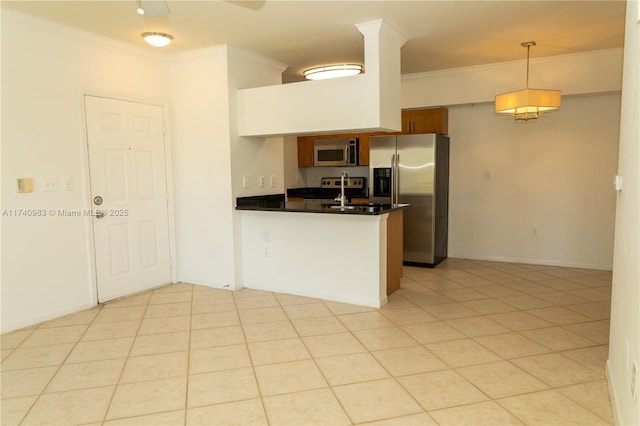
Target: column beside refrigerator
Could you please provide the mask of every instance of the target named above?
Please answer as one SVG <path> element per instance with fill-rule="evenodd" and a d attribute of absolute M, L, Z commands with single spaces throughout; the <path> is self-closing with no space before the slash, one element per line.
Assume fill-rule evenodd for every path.
<path fill-rule="evenodd" d="M 436 134 L 418 134 L 420 135 L 376 136 L 370 138 L 370 201 L 377 203 L 404 203 L 411 204 L 404 211 L 403 239 L 404 263 L 434 267 L 447 257 L 448 217 L 449 137 Z"/>

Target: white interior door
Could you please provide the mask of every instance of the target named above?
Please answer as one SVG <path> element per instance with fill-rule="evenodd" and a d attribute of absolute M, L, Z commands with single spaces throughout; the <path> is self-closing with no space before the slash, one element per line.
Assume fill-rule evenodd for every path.
<path fill-rule="evenodd" d="M 103 302 L 171 282 L 171 270 L 165 153 L 164 121 L 163 110 L 160 106 L 89 96 L 85 96 L 86 123 L 89 159 L 92 207 L 96 215 L 92 217 L 94 234 L 98 301 Z"/>

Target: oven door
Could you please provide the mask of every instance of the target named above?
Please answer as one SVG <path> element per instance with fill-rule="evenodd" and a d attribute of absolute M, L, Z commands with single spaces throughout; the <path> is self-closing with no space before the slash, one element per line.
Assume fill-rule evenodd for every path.
<path fill-rule="evenodd" d="M 350 149 L 349 143 L 337 143 L 334 141 L 316 141 L 314 144 L 314 165 L 319 166 L 342 166 L 349 165 Z"/>

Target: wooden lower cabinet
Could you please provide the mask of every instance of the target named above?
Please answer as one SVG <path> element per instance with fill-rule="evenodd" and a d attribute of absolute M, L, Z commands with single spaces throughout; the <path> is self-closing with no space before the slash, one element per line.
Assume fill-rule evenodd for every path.
<path fill-rule="evenodd" d="M 351 204 L 367 204 L 369 203 L 369 199 L 367 198 L 357 198 L 353 197 L 350 201 Z"/>
<path fill-rule="evenodd" d="M 400 284 L 403 273 L 403 209 L 390 212 L 387 221 L 387 295 L 390 295 L 400 288 Z"/>

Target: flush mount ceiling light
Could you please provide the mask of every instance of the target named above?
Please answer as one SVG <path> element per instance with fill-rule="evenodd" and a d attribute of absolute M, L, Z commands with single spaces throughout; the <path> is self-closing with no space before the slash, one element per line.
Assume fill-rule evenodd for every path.
<path fill-rule="evenodd" d="M 155 47 L 163 47 L 169 45 L 173 39 L 173 36 L 169 34 L 158 32 L 146 32 L 140 35 L 145 39 L 145 41 L 149 44 Z"/>
<path fill-rule="evenodd" d="M 533 119 L 537 119 L 540 113 L 557 109 L 560 107 L 561 97 L 560 90 L 534 89 L 529 89 L 529 55 L 530 47 L 536 45 L 535 41 L 531 41 L 521 43 L 522 46 L 527 48 L 527 62 L 526 89 L 495 96 L 495 111 L 499 113 L 512 115 L 515 120 L 522 120 L 527 121 Z"/>
<path fill-rule="evenodd" d="M 356 75 L 362 73 L 363 65 L 353 64 L 345 64 L 343 65 L 338 65 L 324 66 L 305 70 L 303 73 L 306 79 L 313 80 L 318 80 L 350 76 Z"/>

